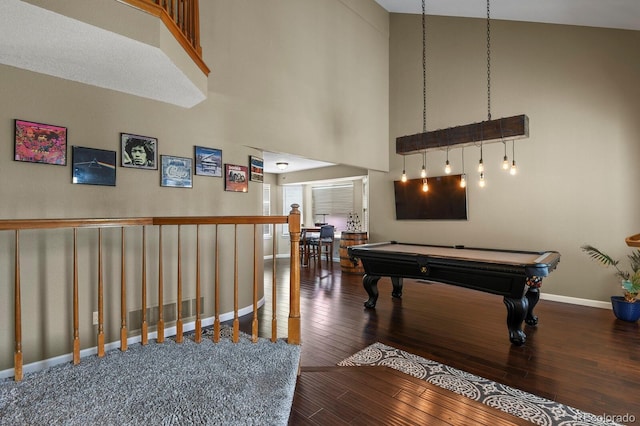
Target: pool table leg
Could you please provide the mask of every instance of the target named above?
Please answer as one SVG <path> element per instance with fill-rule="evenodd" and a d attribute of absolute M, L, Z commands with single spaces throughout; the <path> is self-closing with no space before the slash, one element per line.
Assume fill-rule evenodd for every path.
<path fill-rule="evenodd" d="M 377 284 L 381 277 L 379 276 L 373 276 L 365 274 L 363 278 L 363 285 L 369 297 L 369 299 L 363 304 L 367 308 L 375 308 L 379 293 L 378 292 Z"/>
<path fill-rule="evenodd" d="M 528 300 L 528 307 L 527 314 L 525 318 L 526 324 L 533 326 L 537 325 L 538 321 L 538 317 L 534 314 L 533 315 L 533 310 L 538 302 L 540 297 L 539 288 L 530 287 L 525 295 Z"/>
<path fill-rule="evenodd" d="M 391 277 L 392 284 L 393 288 L 392 293 L 392 297 L 397 298 L 401 298 L 402 296 L 403 282 L 403 278 L 399 277 Z"/>
<path fill-rule="evenodd" d="M 507 309 L 507 324 L 509 332 L 509 336 L 511 343 L 519 346 L 525 343 L 526 339 L 526 335 L 522 330 L 522 324 L 527 314 L 529 302 L 527 297 L 523 297 L 519 299 L 504 297 L 503 301 Z"/>

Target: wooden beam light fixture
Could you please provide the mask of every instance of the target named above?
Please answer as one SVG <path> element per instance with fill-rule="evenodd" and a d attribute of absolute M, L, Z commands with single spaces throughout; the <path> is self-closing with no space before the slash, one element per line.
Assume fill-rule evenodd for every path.
<path fill-rule="evenodd" d="M 490 0 L 487 0 L 487 120 L 480 122 L 430 131 L 426 131 L 426 81 L 425 0 L 422 4 L 423 59 L 423 132 L 396 138 L 396 153 L 404 156 L 415 154 L 423 154 L 423 165 L 427 150 L 447 150 L 447 160 L 446 165 L 450 171 L 448 155 L 450 149 L 458 147 L 477 146 L 484 144 L 498 142 L 505 143 L 505 152 L 504 161 L 507 165 L 506 144 L 505 139 L 515 140 L 529 137 L 529 118 L 524 114 L 496 119 L 491 118 L 491 77 L 490 54 L 491 50 L 490 37 Z M 515 171 L 515 159 L 511 167 L 512 175 Z M 406 175 L 403 162 L 403 180 Z M 480 183 L 484 183 L 483 174 Z M 460 185 L 465 185 L 464 180 Z M 480 161 L 482 163 L 482 153 Z M 463 180 L 465 175 L 463 170 Z"/>
<path fill-rule="evenodd" d="M 481 141 L 484 143 L 501 142 L 505 139 L 520 139 L 529 137 L 529 120 L 526 114 L 503 118 L 447 128 L 419 133 L 396 138 L 396 153 L 401 155 L 414 154 L 427 150 L 443 149 L 456 147 L 478 145 Z"/>

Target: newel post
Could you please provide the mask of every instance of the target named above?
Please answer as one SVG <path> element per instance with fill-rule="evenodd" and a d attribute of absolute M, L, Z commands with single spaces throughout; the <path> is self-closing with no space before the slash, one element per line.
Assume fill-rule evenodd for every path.
<path fill-rule="evenodd" d="M 301 344 L 300 303 L 300 254 L 301 216 L 298 204 L 291 204 L 292 209 L 288 217 L 288 223 L 290 239 L 290 310 L 288 322 L 288 344 Z"/>

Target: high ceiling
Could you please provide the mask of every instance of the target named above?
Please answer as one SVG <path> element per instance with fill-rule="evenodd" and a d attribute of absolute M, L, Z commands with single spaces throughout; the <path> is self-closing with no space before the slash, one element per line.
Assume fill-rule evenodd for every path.
<path fill-rule="evenodd" d="M 490 0 L 490 17 L 494 19 L 587 26 L 635 30 L 640 30 L 640 0 Z M 486 2 L 481 0 L 426 0 L 425 7 L 427 15 L 433 15 L 486 18 Z M 388 11 L 394 13 L 422 13 L 422 0 L 374 0 Z"/>

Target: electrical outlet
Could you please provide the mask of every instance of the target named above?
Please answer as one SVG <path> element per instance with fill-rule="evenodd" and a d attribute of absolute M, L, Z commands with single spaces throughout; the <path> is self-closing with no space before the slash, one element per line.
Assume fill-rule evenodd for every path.
<path fill-rule="evenodd" d="M 98 312 L 96 311 L 94 312 L 93 313 L 93 325 L 98 325 Z"/>

